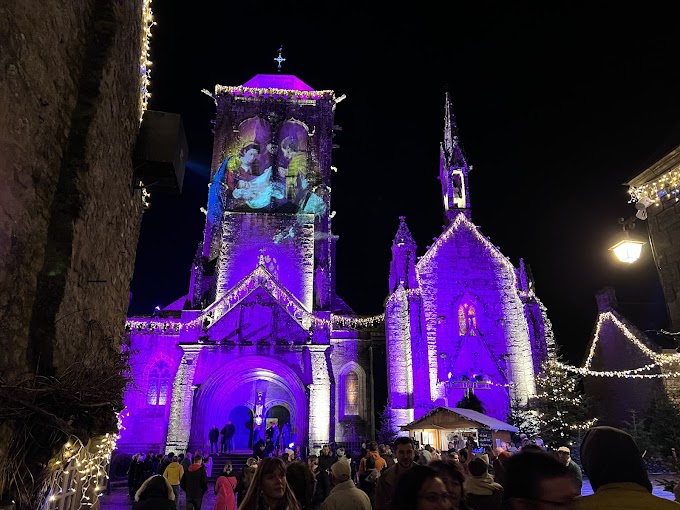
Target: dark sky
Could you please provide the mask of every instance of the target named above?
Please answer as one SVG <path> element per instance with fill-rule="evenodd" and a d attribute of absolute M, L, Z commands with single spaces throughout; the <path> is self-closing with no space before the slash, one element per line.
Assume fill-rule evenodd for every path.
<path fill-rule="evenodd" d="M 470 175 L 472 219 L 516 266 L 522 257 L 533 271 L 538 295 L 545 305 L 566 360 L 579 364 L 596 318 L 595 291 L 613 284 L 621 301 L 643 321 L 643 327 L 668 327 L 656 271 L 647 245 L 641 260 L 632 266 L 615 263 L 607 249 L 621 231 L 616 218 L 635 213 L 623 184 L 680 139 L 680 46 L 676 25 L 677 13 L 648 1 L 625 9 L 616 4 L 542 2 L 550 5 L 511 7 L 508 2 L 467 2 L 467 6 L 432 9 L 422 6 L 375 15 L 362 9 L 337 6 L 324 12 L 319 2 L 308 12 L 295 12 L 295 4 L 157 1 L 152 4 L 157 23 L 152 41 L 151 109 L 182 114 L 189 145 L 189 160 L 182 196 L 152 195 L 152 206 L 144 216 L 133 283 L 132 314 L 151 313 L 155 305 L 165 306 L 187 292 L 192 258 L 202 234 L 211 154 L 214 104 L 200 89 L 214 90 L 215 84 L 241 85 L 257 73 L 276 73 L 276 49 L 283 44 L 283 73 L 296 75 L 315 89 L 330 89 L 348 98 L 337 106 L 335 123 L 342 127 L 332 161 L 339 170 L 332 182 L 333 231 L 340 236 L 337 249 L 338 294 L 360 314 L 380 314 L 387 290 L 391 242 L 403 214 L 422 254 L 443 226 L 442 191 L 438 180 L 439 144 L 442 138 L 445 89 L 451 92 L 464 151 L 474 169 Z M 643 223 L 633 234 L 646 237 Z"/>

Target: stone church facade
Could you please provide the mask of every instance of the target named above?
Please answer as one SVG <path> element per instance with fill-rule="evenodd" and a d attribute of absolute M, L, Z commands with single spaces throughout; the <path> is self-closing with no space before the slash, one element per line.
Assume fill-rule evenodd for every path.
<path fill-rule="evenodd" d="M 439 404 L 452 406 L 467 392 L 476 392 L 491 416 L 506 420 L 512 398 L 524 402 L 535 393 L 534 377 L 542 361 L 549 355 L 552 336 L 550 325 L 523 262 L 518 269 L 488 241 L 471 221 L 468 166 L 460 146 L 448 94 L 440 170 L 447 227 L 431 248 L 418 261 L 415 244 L 403 217 L 393 244 L 389 292 L 384 317 L 359 317 L 335 294 L 335 237 L 331 230 L 330 183 L 336 99 L 333 90 L 316 91 L 292 75 L 258 75 L 240 87 L 217 86 L 213 95 L 216 107 L 212 170 L 203 240 L 196 252 L 188 293 L 152 317 L 129 317 L 127 326 L 133 358 L 134 388 L 128 390 L 119 450 L 138 451 L 154 448 L 177 451 L 206 447 L 208 430 L 232 420 L 237 428 L 236 449 L 248 449 L 272 421 L 289 425 L 290 442 L 316 447 L 328 441 L 345 442 L 375 436 L 373 370 L 376 345 L 386 350 L 388 407 L 394 413 L 395 425 L 404 425 Z"/>
<path fill-rule="evenodd" d="M 460 145 L 450 99 L 446 94 L 444 138 L 440 155 L 440 177 L 446 224 L 442 233 L 420 258 L 415 255 L 417 247 L 403 217 L 392 245 L 393 256 L 390 273 L 390 291 L 385 312 L 386 344 L 389 377 L 388 398 L 394 424 L 403 425 L 419 418 L 435 405 L 452 407 L 470 391 L 482 401 L 486 414 L 503 421 L 507 420 L 512 400 L 523 404 L 536 393 L 535 378 L 543 361 L 553 353 L 554 340 L 551 326 L 542 304 L 534 292 L 534 285 L 522 260 L 517 269 L 478 229 L 471 220 L 469 177 L 470 168 Z"/>

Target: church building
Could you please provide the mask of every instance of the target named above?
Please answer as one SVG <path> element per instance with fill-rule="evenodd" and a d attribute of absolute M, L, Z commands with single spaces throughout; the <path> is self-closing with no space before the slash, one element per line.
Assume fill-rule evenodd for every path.
<path fill-rule="evenodd" d="M 466 394 L 476 393 L 491 417 L 506 420 L 512 399 L 524 402 L 535 393 L 534 379 L 541 362 L 549 355 L 552 338 L 550 325 L 523 262 L 517 269 L 471 222 L 469 168 L 456 135 L 456 126 L 448 93 L 445 102 L 445 121 L 440 170 L 447 228 L 421 258 L 403 217 L 393 243 L 388 296 L 384 316 L 360 317 L 335 293 L 335 236 L 332 231 L 331 185 L 334 114 L 338 100 L 332 90 L 315 90 L 293 75 L 258 75 L 241 86 L 217 86 L 212 96 L 216 106 L 212 168 L 204 234 L 194 260 L 188 292 L 151 317 L 129 317 L 127 324 L 134 382 L 126 393 L 119 450 L 130 452 L 152 449 L 179 452 L 207 447 L 207 431 L 230 420 L 236 425 L 235 449 L 247 450 L 274 421 L 287 435 L 285 441 L 317 448 L 330 441 L 346 442 L 375 436 L 373 370 L 376 363 L 387 363 L 388 381 L 375 381 L 387 385 L 388 406 L 397 425 L 404 425 L 439 405 L 452 406 Z M 387 352 L 387 359 L 374 359 L 375 352 Z"/>

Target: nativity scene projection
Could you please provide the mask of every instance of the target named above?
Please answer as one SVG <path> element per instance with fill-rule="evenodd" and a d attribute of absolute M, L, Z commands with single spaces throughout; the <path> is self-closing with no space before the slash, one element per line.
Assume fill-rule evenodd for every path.
<path fill-rule="evenodd" d="M 324 215 L 328 209 L 330 196 L 329 187 L 322 181 L 319 166 L 308 146 L 309 131 L 303 122 L 292 120 L 283 121 L 276 132 L 268 121 L 258 117 L 253 117 L 242 122 L 239 128 L 240 139 L 232 146 L 224 149 L 225 156 L 211 183 L 211 197 L 219 203 L 221 211 L 261 212 Z"/>

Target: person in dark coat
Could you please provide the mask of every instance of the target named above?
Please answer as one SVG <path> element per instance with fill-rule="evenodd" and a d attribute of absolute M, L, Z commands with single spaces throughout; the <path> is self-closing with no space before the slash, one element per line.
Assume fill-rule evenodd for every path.
<path fill-rule="evenodd" d="M 162 475 L 154 475 L 144 481 L 138 490 L 135 495 L 135 502 L 131 510 L 176 510 L 175 501 L 175 495 L 171 486 L 167 480 Z"/>
<path fill-rule="evenodd" d="M 210 453 L 218 453 L 218 447 L 217 445 L 219 438 L 220 432 L 217 425 L 213 425 L 208 434 L 208 437 L 210 445 Z M 222 453 L 221 450 L 219 453 Z"/>
<path fill-rule="evenodd" d="M 202 501 L 205 493 L 208 489 L 207 473 L 203 463 L 202 455 L 195 455 L 193 462 L 185 473 L 180 483 L 181 488 L 186 492 L 186 510 L 201 510 Z"/>
<path fill-rule="evenodd" d="M 130 465 L 127 472 L 128 480 L 128 494 L 130 498 L 134 498 L 136 491 L 139 488 L 136 486 L 137 472 L 140 465 L 140 462 L 139 458 L 141 454 L 133 454 Z"/>

